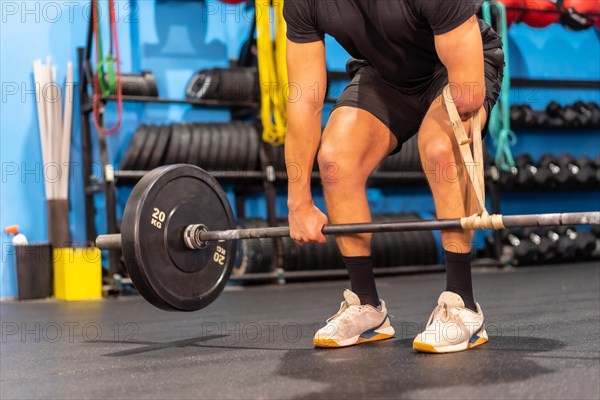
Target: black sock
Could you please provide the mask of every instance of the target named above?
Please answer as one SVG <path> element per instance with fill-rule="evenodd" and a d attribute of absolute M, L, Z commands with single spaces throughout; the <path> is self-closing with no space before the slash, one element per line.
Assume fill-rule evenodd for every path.
<path fill-rule="evenodd" d="M 373 264 L 371 256 L 344 257 L 343 260 L 349 274 L 351 285 L 351 289 L 359 298 L 363 305 L 369 304 L 376 307 L 379 307 L 379 297 L 376 288 L 373 272 Z"/>
<path fill-rule="evenodd" d="M 476 312 L 477 310 L 473 295 L 471 275 L 471 253 L 456 253 L 445 250 L 446 273 L 447 281 L 446 290 L 460 295 L 463 300 L 466 307 Z"/>

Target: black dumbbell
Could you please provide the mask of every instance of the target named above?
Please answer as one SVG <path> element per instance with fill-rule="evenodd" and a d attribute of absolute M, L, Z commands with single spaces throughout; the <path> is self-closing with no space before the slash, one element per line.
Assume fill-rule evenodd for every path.
<path fill-rule="evenodd" d="M 581 115 L 581 119 L 583 123 L 583 127 L 587 128 L 591 128 L 593 125 L 593 116 L 592 109 L 588 108 L 588 104 L 582 101 L 578 101 L 573 104 L 573 109 Z"/>
<path fill-rule="evenodd" d="M 555 252 L 558 258 L 554 261 L 561 261 L 574 259 L 576 255 L 578 243 L 575 239 L 577 235 L 574 232 L 574 228 L 570 227 L 566 227 L 561 227 L 545 228 L 547 229 L 538 228 L 538 232 L 539 232 L 555 243 Z"/>
<path fill-rule="evenodd" d="M 519 171 L 516 167 L 511 167 L 506 171 L 502 170 L 498 170 L 498 182 L 502 188 L 511 188 L 515 187 L 517 183 L 517 179 Z"/>
<path fill-rule="evenodd" d="M 546 113 L 548 117 L 547 126 L 553 128 L 562 128 L 565 126 L 565 122 L 562 111 L 562 107 L 557 101 L 552 101 L 547 105 L 546 109 Z"/>
<path fill-rule="evenodd" d="M 540 186 L 547 187 L 554 187 L 558 185 L 563 186 L 568 181 L 570 173 L 565 169 L 561 168 L 557 157 L 551 154 L 545 153 L 540 159 L 538 165 L 538 172 L 536 175 L 536 180 Z"/>
<path fill-rule="evenodd" d="M 559 235 L 555 234 L 550 234 L 550 230 L 546 228 L 524 228 L 521 232 L 521 236 L 522 240 L 529 240 L 532 244 L 536 246 L 536 253 L 537 251 L 536 260 L 539 262 L 555 262 L 562 258 L 558 251 L 557 245 L 559 240 Z"/>
<path fill-rule="evenodd" d="M 511 249 L 512 257 L 512 261 L 514 265 L 529 265 L 534 263 L 538 260 L 538 255 L 537 246 L 533 244 L 530 240 L 520 238 L 517 232 L 509 232 L 506 236 L 506 240 L 508 245 Z"/>
<path fill-rule="evenodd" d="M 556 235 L 558 238 L 557 249 L 563 260 L 572 260 L 576 258 L 578 246 L 577 235 L 574 228 L 569 228 L 562 230 L 558 230 L 555 228 L 551 230 L 550 229 L 549 234 Z"/>
<path fill-rule="evenodd" d="M 580 156 L 577 160 L 578 164 L 581 168 L 588 169 L 591 173 L 591 177 L 589 183 L 590 186 L 598 188 L 598 185 L 600 185 L 600 166 L 599 164 L 600 160 L 597 161 L 593 160 L 586 156 Z"/>
<path fill-rule="evenodd" d="M 540 111 L 533 111 L 533 115 L 535 120 L 535 126 L 538 127 L 547 127 L 551 126 L 550 119 L 550 118 L 544 109 Z"/>
<path fill-rule="evenodd" d="M 564 169 L 573 176 L 568 179 L 572 182 L 574 187 L 587 187 L 592 185 L 595 180 L 595 175 L 596 171 L 590 159 L 584 156 L 580 157 L 576 160 L 571 154 L 564 153 L 559 156 L 559 163 L 562 169 Z"/>
<path fill-rule="evenodd" d="M 579 112 L 572 106 L 567 106 L 563 107 L 555 101 L 551 101 L 546 108 L 546 112 L 551 119 L 562 119 L 564 127 L 571 128 L 579 129 L 588 126 L 588 122 L 590 118 L 586 118 L 584 115 Z M 558 127 L 563 127 L 561 126 L 555 126 Z M 587 105 L 585 108 L 587 109 Z"/>
<path fill-rule="evenodd" d="M 568 238 L 572 243 L 574 247 L 573 258 L 577 260 L 586 260 L 591 258 L 596 246 L 596 236 L 592 230 L 582 230 L 578 231 L 573 227 L 560 226 L 553 229 L 562 237 L 560 238 Z"/>
<path fill-rule="evenodd" d="M 573 227 L 560 226 L 562 227 L 544 228 L 534 228 L 528 231 L 529 228 L 523 230 L 523 234 L 528 234 L 534 244 L 538 243 L 539 260 L 546 262 L 553 262 L 572 260 L 585 260 L 590 258 L 595 248 L 595 239 L 591 231 L 578 231 Z M 534 236 L 539 235 L 539 240 Z"/>
<path fill-rule="evenodd" d="M 558 250 L 562 256 L 565 260 L 574 260 L 577 254 L 577 250 L 579 245 L 577 239 L 577 233 L 574 227 L 563 227 L 555 227 L 551 230 L 554 234 L 559 235 Z"/>
<path fill-rule="evenodd" d="M 537 185 L 536 177 L 538 170 L 532 158 L 529 154 L 523 154 L 516 157 L 515 162 L 518 170 L 517 181 L 518 186 L 523 187 L 532 187 Z"/>
<path fill-rule="evenodd" d="M 593 128 L 600 128 L 600 107 L 597 103 L 593 102 L 588 102 L 586 105 L 588 110 L 590 110 L 591 114 L 591 121 L 590 126 Z"/>
<path fill-rule="evenodd" d="M 600 225 L 592 225 L 592 229 L 591 230 L 594 235 L 597 239 L 600 239 Z"/>
<path fill-rule="evenodd" d="M 516 127 L 530 127 L 535 126 L 537 122 L 533 111 L 529 105 L 525 104 L 526 105 L 515 105 L 511 106 L 510 113 L 511 123 Z"/>
<path fill-rule="evenodd" d="M 535 115 L 532 109 L 529 105 L 526 104 L 521 106 L 522 116 L 524 126 L 528 127 L 532 127 L 536 125 L 537 125 L 537 121 L 535 117 Z"/>
<path fill-rule="evenodd" d="M 572 128 L 579 129 L 584 128 L 589 126 L 588 122 L 589 118 L 579 112 L 572 106 L 567 106 L 563 108 L 563 117 L 565 121 L 566 126 Z"/>
<path fill-rule="evenodd" d="M 508 240 L 508 235 L 512 232 L 508 229 L 504 229 L 487 236 L 484 239 L 486 245 L 484 249 L 480 252 L 480 257 L 486 258 L 488 257 L 492 258 L 499 257 L 501 260 L 503 257 L 507 257 L 512 260 L 514 252 Z M 497 243 L 496 239 L 498 235 L 499 239 L 500 237 L 498 251 L 497 248 Z M 497 251 L 501 252 L 499 255 Z M 510 252 L 506 251 L 510 249 Z"/>
<path fill-rule="evenodd" d="M 514 128 L 518 128 L 523 126 L 522 115 L 521 109 L 520 105 L 511 105 L 510 110 L 510 114 L 511 126 Z"/>
<path fill-rule="evenodd" d="M 593 232 L 589 230 L 583 231 L 577 231 L 577 236 L 575 240 L 577 244 L 576 255 L 576 260 L 587 260 L 591 259 L 594 252 L 596 248 L 596 238 Z"/>

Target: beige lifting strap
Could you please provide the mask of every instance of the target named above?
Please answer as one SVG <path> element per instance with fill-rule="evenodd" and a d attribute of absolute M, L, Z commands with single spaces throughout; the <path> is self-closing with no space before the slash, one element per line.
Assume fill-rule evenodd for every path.
<path fill-rule="evenodd" d="M 485 207 L 485 189 L 484 172 L 483 153 L 481 132 L 480 113 L 475 114 L 470 120 L 471 132 L 471 138 L 468 137 L 452 96 L 450 85 L 448 85 L 444 88 L 443 95 L 446 107 L 455 136 L 458 143 L 464 166 L 466 169 L 472 185 L 467 185 L 467 190 L 474 191 L 478 205 L 478 212 L 468 217 L 461 218 L 461 227 L 466 230 L 481 229 L 492 229 L 496 230 L 504 228 L 501 215 L 489 215 Z M 471 151 L 471 142 L 473 145 L 473 151 Z"/>

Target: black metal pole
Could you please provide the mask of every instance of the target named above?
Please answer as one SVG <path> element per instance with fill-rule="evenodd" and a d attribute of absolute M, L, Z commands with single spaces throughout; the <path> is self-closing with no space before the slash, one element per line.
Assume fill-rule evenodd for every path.
<path fill-rule="evenodd" d="M 91 179 L 93 158 L 92 153 L 92 147 L 91 130 L 89 116 L 92 109 L 90 105 L 91 103 L 87 91 L 87 87 L 88 83 L 85 68 L 86 61 L 85 56 L 85 49 L 81 47 L 77 49 L 78 59 L 78 72 L 79 76 L 78 97 L 79 104 L 81 143 L 83 180 L 84 188 L 86 232 L 86 241 L 92 244 L 96 236 L 95 216 L 94 193 L 91 189 L 92 185 Z"/>

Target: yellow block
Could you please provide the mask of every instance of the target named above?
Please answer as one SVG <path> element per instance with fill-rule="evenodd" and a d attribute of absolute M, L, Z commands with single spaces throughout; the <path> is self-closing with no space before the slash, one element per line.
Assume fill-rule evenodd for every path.
<path fill-rule="evenodd" d="M 54 275 L 54 294 L 56 298 L 69 301 L 98 299 L 102 297 L 102 277 L 101 254 L 99 249 L 95 248 L 54 248 L 53 253 Z"/>

